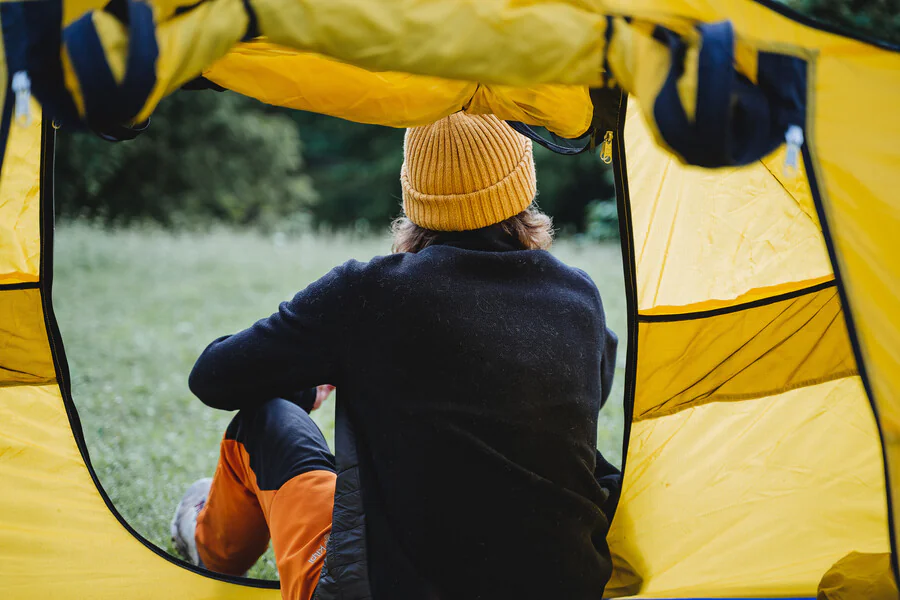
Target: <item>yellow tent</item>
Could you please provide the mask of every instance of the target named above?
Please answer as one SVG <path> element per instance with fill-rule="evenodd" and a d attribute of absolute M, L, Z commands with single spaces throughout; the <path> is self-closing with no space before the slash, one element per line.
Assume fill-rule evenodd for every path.
<path fill-rule="evenodd" d="M 278 598 L 271 584 L 202 573 L 152 547 L 119 517 L 90 467 L 52 306 L 53 244 L 53 130 L 35 103 L 28 108 L 22 72 L 45 107 L 69 126 L 83 120 L 115 138 L 146 119 L 161 97 L 202 73 L 224 86 L 272 102 L 362 121 L 400 126 L 426 122 L 457 110 L 490 112 L 576 138 L 594 125 L 597 140 L 611 127 L 630 314 L 626 391 L 628 424 L 623 495 L 608 539 L 617 565 L 607 593 L 648 597 L 813 597 L 825 573 L 838 561 L 852 569 L 857 553 L 896 554 L 896 506 L 900 476 L 900 266 L 897 236 L 900 217 L 895 190 L 900 183 L 900 50 L 816 27 L 777 5 L 749 0 L 365 1 L 235 0 L 118 2 L 98 13 L 96 1 L 41 2 L 0 4 L 5 78 L 0 136 L 5 142 L 0 191 L 0 598 Z M 586 86 L 610 89 L 617 84 L 631 94 L 608 115 L 592 104 Z M 708 122 L 716 89 L 731 90 L 723 102 L 751 111 L 754 121 L 732 112 Z M 789 124 L 800 128 L 805 139 L 773 150 Z M 725 77 L 730 89 L 704 81 L 712 70 Z M 683 161 L 727 166 L 714 170 L 685 166 Z M 268 42 L 235 43 L 260 33 Z"/>

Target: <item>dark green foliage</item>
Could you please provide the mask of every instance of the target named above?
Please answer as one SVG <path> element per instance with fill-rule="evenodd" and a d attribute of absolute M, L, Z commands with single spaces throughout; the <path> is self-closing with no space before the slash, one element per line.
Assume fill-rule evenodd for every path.
<path fill-rule="evenodd" d="M 615 200 L 597 200 L 588 205 L 586 213 L 587 229 L 586 234 L 590 239 L 599 240 L 614 239 L 619 237 L 619 231 L 617 207 Z"/>
<path fill-rule="evenodd" d="M 403 130 L 352 123 L 335 118 L 266 106 L 232 93 L 181 92 L 164 101 L 155 114 L 149 131 L 130 142 L 112 144 L 88 134 L 60 133 L 57 154 L 57 200 L 61 217 L 85 216 L 112 224 L 148 220 L 175 227 L 213 222 L 287 229 L 312 223 L 319 226 L 362 229 L 382 228 L 401 211 L 400 166 L 402 162 Z M 566 158 L 538 147 L 536 153 L 541 205 L 564 231 L 584 231 L 586 206 L 594 200 L 612 198 L 614 191 L 595 153 Z"/>
<path fill-rule="evenodd" d="M 304 144 L 304 151 L 309 173 L 321 200 L 311 209 L 316 224 L 335 227 L 384 225 L 401 212 L 400 168 L 403 160 L 402 148 L 404 131 L 400 129 L 353 123 L 332 117 L 297 111 L 285 111 L 296 124 Z"/>
<path fill-rule="evenodd" d="M 587 152 L 574 156 L 563 156 L 535 145 L 535 159 L 538 178 L 538 204 L 544 211 L 553 216 L 556 226 L 564 232 L 571 231 L 583 232 L 590 228 L 588 210 L 590 204 L 597 201 L 614 200 L 615 194 L 611 170 L 601 161 L 597 152 Z"/>
<path fill-rule="evenodd" d="M 900 0 L 785 0 L 786 4 L 799 11 L 824 22 L 839 26 L 845 30 L 900 45 Z"/>
<path fill-rule="evenodd" d="M 88 134 L 71 134 L 63 130 L 58 134 L 56 196 L 59 214 L 64 217 L 84 216 L 113 224 L 149 219 L 170 226 L 188 225 L 213 220 L 236 225 L 251 224 L 271 225 L 278 221 L 305 215 L 316 199 L 311 179 L 304 173 L 299 136 L 291 120 L 284 116 L 263 111 L 259 103 L 236 94 L 192 93 L 182 92 L 165 99 L 153 117 L 150 129 L 134 141 L 112 144 Z"/>

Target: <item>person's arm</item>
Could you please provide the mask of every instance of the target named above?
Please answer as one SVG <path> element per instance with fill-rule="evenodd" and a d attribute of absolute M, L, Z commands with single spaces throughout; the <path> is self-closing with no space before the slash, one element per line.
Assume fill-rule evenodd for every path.
<path fill-rule="evenodd" d="M 601 406 L 605 403 L 611 391 L 616 367 L 616 358 L 618 339 L 615 333 L 607 327 L 605 330 L 604 342 L 601 358 Z"/>
<path fill-rule="evenodd" d="M 339 385 L 342 350 L 344 346 L 348 312 L 348 296 L 350 263 L 335 269 L 296 295 L 291 301 L 282 303 L 278 312 L 243 331 L 214 340 L 198 358 L 189 377 L 189 388 L 202 402 L 214 408 L 229 410 L 241 409 L 278 397 L 291 397 L 322 384 Z"/>
<path fill-rule="evenodd" d="M 574 271 L 580 275 L 589 286 L 596 302 L 595 315 L 599 320 L 599 328 L 602 332 L 599 348 L 600 360 L 601 408 L 605 403 L 611 392 L 616 366 L 616 358 L 618 342 L 618 337 L 608 326 L 601 296 L 598 288 L 588 273 L 581 269 L 573 267 Z"/>

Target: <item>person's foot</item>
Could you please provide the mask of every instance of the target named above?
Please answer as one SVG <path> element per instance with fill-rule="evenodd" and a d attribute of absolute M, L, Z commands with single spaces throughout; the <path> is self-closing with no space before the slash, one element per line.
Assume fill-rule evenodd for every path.
<path fill-rule="evenodd" d="M 198 554 L 195 536 L 197 517 L 204 506 L 208 496 L 212 480 L 211 478 L 204 478 L 194 482 L 187 490 L 176 508 L 175 514 L 171 524 L 171 539 L 173 547 L 183 557 L 196 566 L 203 566 Z"/>

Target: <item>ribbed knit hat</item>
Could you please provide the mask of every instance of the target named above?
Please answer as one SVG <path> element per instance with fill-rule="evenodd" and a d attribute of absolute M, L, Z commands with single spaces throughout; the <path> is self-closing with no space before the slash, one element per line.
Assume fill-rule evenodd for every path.
<path fill-rule="evenodd" d="M 460 111 L 429 125 L 407 129 L 404 145 L 404 161 L 401 171 L 404 212 L 410 220 L 423 228 L 440 231 L 460 231 L 477 229 L 498 223 L 523 211 L 533 202 L 536 194 L 536 179 L 531 140 L 521 135 L 493 115 L 469 115 Z"/>

